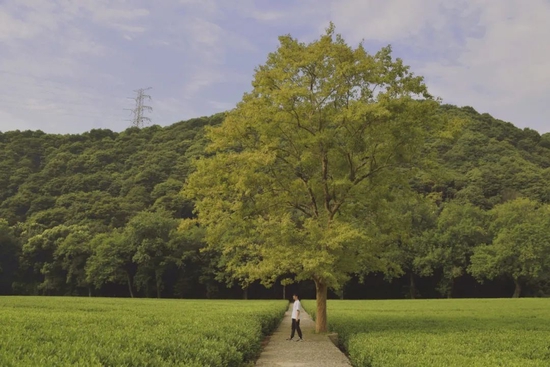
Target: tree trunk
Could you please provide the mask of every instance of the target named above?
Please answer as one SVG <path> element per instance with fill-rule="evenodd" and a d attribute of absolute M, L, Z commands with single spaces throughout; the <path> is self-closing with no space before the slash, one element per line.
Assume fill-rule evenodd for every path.
<path fill-rule="evenodd" d="M 244 300 L 248 300 L 248 287 L 245 287 L 243 290 L 243 298 Z"/>
<path fill-rule="evenodd" d="M 88 288 L 88 296 L 91 297 L 92 297 L 92 290 L 90 286 Z"/>
<path fill-rule="evenodd" d="M 448 286 L 447 298 L 449 299 L 453 298 L 453 292 L 454 288 L 455 278 L 451 278 L 450 281 L 449 288 Z"/>
<path fill-rule="evenodd" d="M 412 299 L 416 299 L 416 294 L 417 294 L 416 290 L 416 286 L 415 281 L 414 274 L 411 270 L 409 277 L 410 284 L 409 285 L 410 298 Z"/>
<path fill-rule="evenodd" d="M 161 298 L 162 286 L 162 270 L 157 270 L 156 272 L 155 270 L 156 291 L 157 299 L 159 299 Z"/>
<path fill-rule="evenodd" d="M 512 298 L 519 298 L 521 294 L 522 289 L 521 284 L 519 280 L 520 279 L 514 279 L 515 287 L 515 289 Z"/>
<path fill-rule="evenodd" d="M 282 299 L 285 300 L 286 298 L 286 285 L 283 285 L 283 295 Z"/>
<path fill-rule="evenodd" d="M 327 294 L 328 288 L 326 284 L 321 281 L 315 280 L 316 288 L 316 303 L 317 307 L 316 316 L 316 333 L 322 333 L 327 332 L 327 307 L 326 309 L 327 301 Z"/>
<path fill-rule="evenodd" d="M 131 298 L 134 298 L 133 290 L 132 289 L 131 278 L 129 274 L 127 272 L 127 279 L 128 287 Z"/>

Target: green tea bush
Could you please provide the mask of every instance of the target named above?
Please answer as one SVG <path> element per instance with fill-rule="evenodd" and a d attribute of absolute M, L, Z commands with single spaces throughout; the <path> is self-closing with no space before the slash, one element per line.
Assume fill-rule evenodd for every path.
<path fill-rule="evenodd" d="M 0 302 L 0 367 L 23 366 L 217 366 L 240 367 L 254 359 L 259 353 L 263 337 L 274 329 L 281 320 L 288 305 L 286 301 L 192 300 L 108 299 L 26 297 L 1 297 Z"/>
<path fill-rule="evenodd" d="M 404 300 L 382 301 L 344 301 L 330 300 L 328 304 L 329 329 L 338 333 L 339 345 L 348 353 L 353 365 L 359 367 L 471 366 L 478 367 L 503 366 L 550 367 L 550 299 L 461 299 L 457 300 Z M 315 305 L 314 301 L 303 301 L 304 307 L 314 316 Z"/>

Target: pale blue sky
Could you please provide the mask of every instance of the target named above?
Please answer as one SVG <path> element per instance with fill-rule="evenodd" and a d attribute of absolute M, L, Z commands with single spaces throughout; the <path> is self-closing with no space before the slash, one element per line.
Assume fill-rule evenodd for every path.
<path fill-rule="evenodd" d="M 250 88 L 254 68 L 265 62 L 267 54 L 277 48 L 277 35 L 288 34 L 306 42 L 317 38 L 331 21 L 349 43 L 355 45 L 363 39 L 368 50 L 374 53 L 382 46 L 392 43 L 395 57 L 402 57 L 416 74 L 424 75 L 430 91 L 448 103 L 470 106 L 521 127 L 530 127 L 542 133 L 550 130 L 550 0 L 545 0 L 294 0 L 160 0 L 155 2 L 140 0 L 0 0 L 0 131 L 29 129 L 55 133 L 78 133 L 95 128 L 108 128 L 119 132 L 129 126 L 127 108 L 132 108 L 133 89 L 150 87 L 153 123 L 165 126 L 181 120 L 212 114 L 232 108 Z"/>

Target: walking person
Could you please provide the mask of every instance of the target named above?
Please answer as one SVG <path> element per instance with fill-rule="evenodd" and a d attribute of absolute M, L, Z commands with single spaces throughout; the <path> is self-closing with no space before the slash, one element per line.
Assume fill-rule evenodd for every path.
<path fill-rule="evenodd" d="M 301 304 L 299 298 L 297 294 L 294 294 L 293 297 L 294 301 L 291 318 L 292 316 L 292 329 L 290 338 L 287 338 L 287 340 L 293 340 L 295 332 L 297 331 L 299 339 L 295 340 L 298 341 L 303 341 L 302 334 L 300 327 L 300 313 L 302 309 Z"/>

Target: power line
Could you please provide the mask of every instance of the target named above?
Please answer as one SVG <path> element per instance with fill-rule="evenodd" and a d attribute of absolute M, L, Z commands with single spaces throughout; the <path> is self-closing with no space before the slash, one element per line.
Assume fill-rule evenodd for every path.
<path fill-rule="evenodd" d="M 151 118 L 144 116 L 145 111 L 152 112 L 152 107 L 144 104 L 145 99 L 151 100 L 151 96 L 144 93 L 144 92 L 153 88 L 149 87 L 144 89 L 143 88 L 133 91 L 137 93 L 137 96 L 134 98 L 129 98 L 135 100 L 136 104 L 134 109 L 124 109 L 132 112 L 133 118 L 130 120 L 126 120 L 132 122 L 131 126 L 141 128 L 145 126 L 145 122 L 149 123 L 151 122 Z"/>

